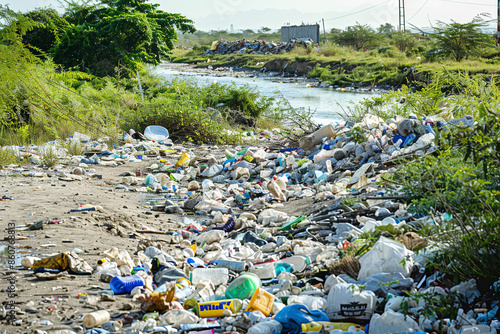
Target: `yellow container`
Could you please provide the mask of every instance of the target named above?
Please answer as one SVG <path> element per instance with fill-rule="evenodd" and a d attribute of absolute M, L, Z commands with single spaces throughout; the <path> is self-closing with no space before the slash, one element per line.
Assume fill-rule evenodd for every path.
<path fill-rule="evenodd" d="M 258 288 L 252 297 L 250 302 L 245 310 L 246 311 L 261 311 L 265 316 L 269 315 L 272 309 L 274 301 L 274 296 L 266 291 L 260 288 Z"/>
<path fill-rule="evenodd" d="M 323 330 L 329 332 L 333 330 L 341 330 L 345 332 L 348 331 L 351 326 L 353 326 L 359 331 L 364 330 L 364 326 L 361 326 L 357 324 L 353 323 L 330 322 L 318 321 L 319 322 L 303 323 L 301 326 L 303 333 L 313 334 L 314 333 L 319 333 Z"/>
<path fill-rule="evenodd" d="M 223 315 L 223 311 L 227 309 L 231 311 L 232 313 L 236 313 L 240 311 L 242 307 L 241 301 L 236 299 L 225 299 L 227 300 L 222 300 L 206 302 L 198 303 L 196 309 L 199 317 L 203 318 L 222 317 Z"/>
<path fill-rule="evenodd" d="M 191 158 L 184 152 L 182 152 L 181 157 L 179 159 L 176 163 L 174 167 L 175 168 L 183 167 L 183 166 L 189 162 L 187 161 Z"/>

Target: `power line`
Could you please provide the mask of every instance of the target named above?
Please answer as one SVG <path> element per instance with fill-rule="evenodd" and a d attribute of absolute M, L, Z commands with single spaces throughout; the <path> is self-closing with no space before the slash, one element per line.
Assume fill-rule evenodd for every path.
<path fill-rule="evenodd" d="M 387 1 L 386 1 L 377 5 L 372 6 L 358 11 L 356 12 L 351 13 L 337 17 L 329 19 L 324 20 L 326 21 L 336 20 L 338 19 L 353 15 L 366 11 L 371 9 L 385 4 L 392 1 L 393 0 L 389 0 Z"/>
<path fill-rule="evenodd" d="M 492 6 L 496 7 L 497 5 L 490 4 L 478 3 L 474 3 L 462 1 L 450 0 L 439 0 L 437 1 L 448 2 L 455 3 L 466 4 L 473 5 L 488 6 Z"/>
<path fill-rule="evenodd" d="M 414 15 L 410 18 L 407 20 L 409 21 L 415 17 L 425 6 L 428 2 L 430 0 L 426 0 L 424 4 L 420 7 Z"/>

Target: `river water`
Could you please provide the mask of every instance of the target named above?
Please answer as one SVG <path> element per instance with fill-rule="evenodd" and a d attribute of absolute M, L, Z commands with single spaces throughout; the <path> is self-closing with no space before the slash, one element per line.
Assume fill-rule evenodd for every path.
<path fill-rule="evenodd" d="M 202 84 L 209 84 L 216 82 L 223 84 L 230 84 L 233 82 L 238 86 L 242 86 L 246 85 L 259 91 L 262 95 L 275 98 L 281 96 L 289 101 L 290 105 L 295 108 L 302 108 L 309 109 L 315 112 L 313 120 L 320 124 L 326 124 L 333 123 L 341 119 L 338 113 L 342 114 L 344 110 L 364 99 L 380 95 L 375 93 L 342 91 L 331 88 L 327 88 L 309 87 L 317 84 L 309 80 L 302 79 L 292 80 L 292 83 L 288 78 L 272 77 L 254 77 L 244 76 L 238 77 L 225 74 L 218 74 L 214 71 L 194 71 L 190 68 L 172 65 L 164 65 L 156 67 L 155 72 L 159 75 L 168 80 L 176 78 L 193 78 Z"/>

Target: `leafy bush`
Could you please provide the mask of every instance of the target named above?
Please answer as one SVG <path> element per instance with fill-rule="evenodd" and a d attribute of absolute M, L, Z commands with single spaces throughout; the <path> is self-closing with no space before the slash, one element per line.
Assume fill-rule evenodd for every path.
<path fill-rule="evenodd" d="M 450 279 L 457 282 L 464 279 L 475 278 L 484 279 L 490 283 L 500 277 L 500 218 L 498 214 L 500 210 L 500 166 L 498 162 L 500 157 L 500 120 L 499 113 L 492 111 L 483 102 L 478 109 L 479 122 L 473 129 L 455 129 L 449 125 L 447 135 L 438 136 L 437 139 L 443 151 L 438 157 L 428 156 L 421 160 L 408 164 L 394 175 L 394 182 L 401 185 L 411 203 L 410 209 L 433 216 L 436 225 L 430 236 L 439 247 L 433 260 L 434 265 L 448 275 Z M 449 213 L 451 219 L 442 221 L 439 218 L 443 212 Z"/>
<path fill-rule="evenodd" d="M 229 143 L 234 143 L 236 139 L 225 134 L 224 129 L 228 128 L 227 123 L 210 119 L 210 115 L 188 101 L 181 101 L 165 98 L 159 98 L 146 104 L 138 111 L 129 110 L 124 115 L 124 120 L 121 124 L 123 129 L 128 129 L 130 128 L 143 130 L 150 125 L 158 125 L 163 126 L 169 130 L 170 136 L 173 140 L 186 140 L 198 143 L 211 142 L 218 144 Z"/>

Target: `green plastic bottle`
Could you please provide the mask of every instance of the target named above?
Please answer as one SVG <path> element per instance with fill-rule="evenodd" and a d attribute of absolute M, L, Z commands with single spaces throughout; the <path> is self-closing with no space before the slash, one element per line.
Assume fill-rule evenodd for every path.
<path fill-rule="evenodd" d="M 283 226 L 279 228 L 279 230 L 284 231 L 288 231 L 292 229 L 292 228 L 296 228 L 297 225 L 301 222 L 305 220 L 307 218 L 304 216 L 299 216 L 299 217 L 292 221 L 284 224 Z"/>

